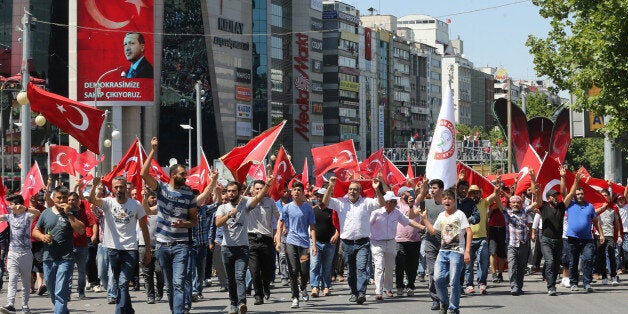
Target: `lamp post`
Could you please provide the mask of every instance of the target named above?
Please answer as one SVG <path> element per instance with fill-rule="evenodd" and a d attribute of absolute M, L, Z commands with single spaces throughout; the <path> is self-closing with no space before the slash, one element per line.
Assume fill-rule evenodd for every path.
<path fill-rule="evenodd" d="M 26 91 L 23 90 L 27 88 L 30 81 L 30 75 L 28 66 L 30 57 L 30 41 L 31 15 L 24 8 L 25 12 L 22 18 L 23 34 L 22 70 L 22 90 L 23 96 L 17 98 L 22 106 L 21 111 L 22 126 L 21 127 L 21 148 L 20 160 L 22 165 L 21 170 L 21 184 L 23 185 L 31 166 L 31 135 L 30 124 L 31 110 L 27 98 L 25 97 Z"/>
<path fill-rule="evenodd" d="M 98 97 L 101 91 L 100 82 L 104 77 L 114 72 L 122 70 L 124 67 L 120 66 L 109 70 L 101 74 L 97 80 L 95 84 L 94 91 L 94 105 L 95 109 L 97 107 L 97 103 Z M 111 148 L 111 139 L 107 144 L 109 145 L 104 145 L 106 141 L 102 139 L 105 133 L 101 131 L 101 135 L 99 142 L 99 149 L 102 153 L 103 146 L 107 148 Z M 102 168 L 103 166 L 101 161 L 97 167 L 97 173 L 100 175 L 102 172 Z M 109 115 L 108 109 L 105 113 L 105 121 Z M 116 128 L 114 131 L 119 133 Z M 104 122 L 103 127 L 107 124 Z"/>
<path fill-rule="evenodd" d="M 192 167 L 191 166 L 191 160 L 192 152 L 191 154 L 192 146 L 192 139 L 191 132 L 194 128 L 191 125 L 191 120 L 190 118 L 188 124 L 180 124 L 180 127 L 188 131 L 188 137 L 189 141 L 188 150 L 188 168 Z"/>
<path fill-rule="evenodd" d="M 196 138 L 197 144 L 196 142 L 197 148 L 197 164 L 200 164 L 202 151 L 201 149 L 202 145 L 202 126 L 201 107 L 201 103 L 205 95 L 200 95 L 205 92 L 201 88 L 201 82 L 197 81 L 195 85 L 196 97 Z M 191 166 L 191 159 L 190 164 Z"/>

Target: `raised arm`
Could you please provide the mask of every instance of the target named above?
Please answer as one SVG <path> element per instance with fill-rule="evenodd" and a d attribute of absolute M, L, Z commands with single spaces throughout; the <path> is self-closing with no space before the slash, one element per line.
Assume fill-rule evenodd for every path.
<path fill-rule="evenodd" d="M 566 168 L 564 165 L 560 165 L 558 171 L 559 169 L 560 181 L 560 191 L 561 195 L 563 198 L 563 202 L 567 204 L 569 204 L 565 201 L 565 197 L 566 197 L 568 193 L 566 185 L 566 178 L 565 180 L 566 174 Z"/>
<path fill-rule="evenodd" d="M 491 194 L 487 197 L 487 201 L 489 205 L 498 200 L 498 197 L 501 193 L 501 175 L 499 175 L 496 180 L 496 183 L 493 185 L 494 189 L 493 193 Z"/>
<path fill-rule="evenodd" d="M 323 197 L 322 202 L 325 206 L 328 206 L 331 198 L 331 196 L 333 193 L 334 188 L 336 184 L 336 180 L 337 180 L 335 176 L 332 176 L 329 180 L 327 190 Z"/>
<path fill-rule="evenodd" d="M 535 206 L 532 207 L 533 210 L 538 208 L 538 207 L 542 206 L 542 200 L 540 190 L 537 185 L 536 180 L 536 175 L 534 169 L 529 170 L 529 175 L 531 179 L 531 187 L 534 197 L 534 201 Z"/>
<path fill-rule="evenodd" d="M 101 178 L 99 177 L 94 177 L 92 183 L 92 187 L 90 191 L 89 200 L 91 204 L 100 208 L 102 207 L 102 199 L 98 194 L 96 190 L 98 189 L 101 183 Z"/>
<path fill-rule="evenodd" d="M 574 181 L 569 192 L 566 196 L 562 197 L 564 198 L 564 203 L 567 204 L 571 203 L 571 201 L 575 195 L 576 191 L 578 187 L 579 181 L 582 177 L 582 175 L 583 175 L 581 171 L 578 171 L 575 176 Z M 561 172 L 561 183 L 564 179 L 564 177 Z"/>
<path fill-rule="evenodd" d="M 151 150 L 144 163 L 141 170 L 141 176 L 144 181 L 149 187 L 152 190 L 156 190 L 158 185 L 156 179 L 150 175 L 149 170 L 151 165 L 151 161 L 153 158 L 158 145 L 158 140 L 156 136 L 151 139 Z"/>
<path fill-rule="evenodd" d="M 196 199 L 197 204 L 204 204 L 208 197 L 214 192 L 214 188 L 216 187 L 218 177 L 218 173 L 216 170 L 212 170 L 210 174 L 211 183 L 204 189 L 202 193 L 197 196 Z"/>
<path fill-rule="evenodd" d="M 383 197 L 383 195 L 380 189 L 381 181 L 379 178 L 374 178 L 373 181 L 372 186 L 375 191 L 376 196 L 378 200 L 379 206 L 383 207 L 386 203 Z"/>
<path fill-rule="evenodd" d="M 274 180 L 274 176 L 270 175 L 266 183 L 261 191 L 252 199 L 251 199 L 249 204 L 247 204 L 249 209 L 251 209 L 257 206 L 266 196 L 268 190 L 272 184 Z"/>

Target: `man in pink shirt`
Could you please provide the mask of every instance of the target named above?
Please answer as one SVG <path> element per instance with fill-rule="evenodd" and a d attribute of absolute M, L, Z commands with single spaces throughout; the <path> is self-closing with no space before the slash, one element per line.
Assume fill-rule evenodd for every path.
<path fill-rule="evenodd" d="M 419 230 L 411 226 L 404 226 L 398 223 L 395 239 L 397 243 L 397 254 L 395 260 L 395 268 L 397 295 L 400 296 L 407 294 L 407 296 L 413 296 L 415 287 L 414 283 L 416 279 L 418 266 L 420 246 L 421 246 L 421 234 Z M 399 189 L 397 194 L 400 198 L 397 207 L 402 214 L 409 216 L 412 208 L 414 208 L 414 192 L 411 188 L 404 186 Z M 417 222 L 422 221 L 419 214 L 413 219 Z M 407 278 L 407 285 L 404 284 L 404 273 Z"/>

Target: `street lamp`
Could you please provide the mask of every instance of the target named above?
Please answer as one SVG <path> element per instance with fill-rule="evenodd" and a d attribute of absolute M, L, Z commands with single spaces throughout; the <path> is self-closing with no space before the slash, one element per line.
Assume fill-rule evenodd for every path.
<path fill-rule="evenodd" d="M 192 152 L 191 154 L 192 148 L 192 140 L 191 131 L 194 129 L 191 125 L 191 119 L 189 119 L 188 124 L 180 124 L 180 127 L 188 131 L 189 146 L 188 147 L 188 167 L 192 166 L 191 165 L 191 160 Z"/>
<path fill-rule="evenodd" d="M 4 81 L 0 88 L 0 128 L 2 133 L 1 136 L 1 156 L 2 160 L 1 161 L 1 174 L 0 179 L 3 183 L 4 177 L 5 166 L 4 157 L 5 139 L 6 135 L 6 131 L 4 128 L 4 120 L 3 120 L 5 105 L 4 91 L 6 83 L 10 81 L 15 81 L 13 82 L 20 83 L 16 80 L 6 79 L 8 80 Z M 7 109 L 11 110 L 11 99 L 9 99 L 6 102 L 8 108 Z M 9 125 L 10 129 L 12 127 Z"/>

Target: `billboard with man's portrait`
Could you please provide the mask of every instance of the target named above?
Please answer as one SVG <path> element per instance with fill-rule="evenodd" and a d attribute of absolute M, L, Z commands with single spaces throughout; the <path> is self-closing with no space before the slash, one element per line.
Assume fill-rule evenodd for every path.
<path fill-rule="evenodd" d="M 77 0 L 77 100 L 86 103 L 92 103 L 96 100 L 98 106 L 108 105 L 152 105 L 154 97 L 154 80 L 155 74 L 153 70 L 154 58 L 154 5 L 153 0 L 111 0 L 107 1 L 87 0 Z"/>

